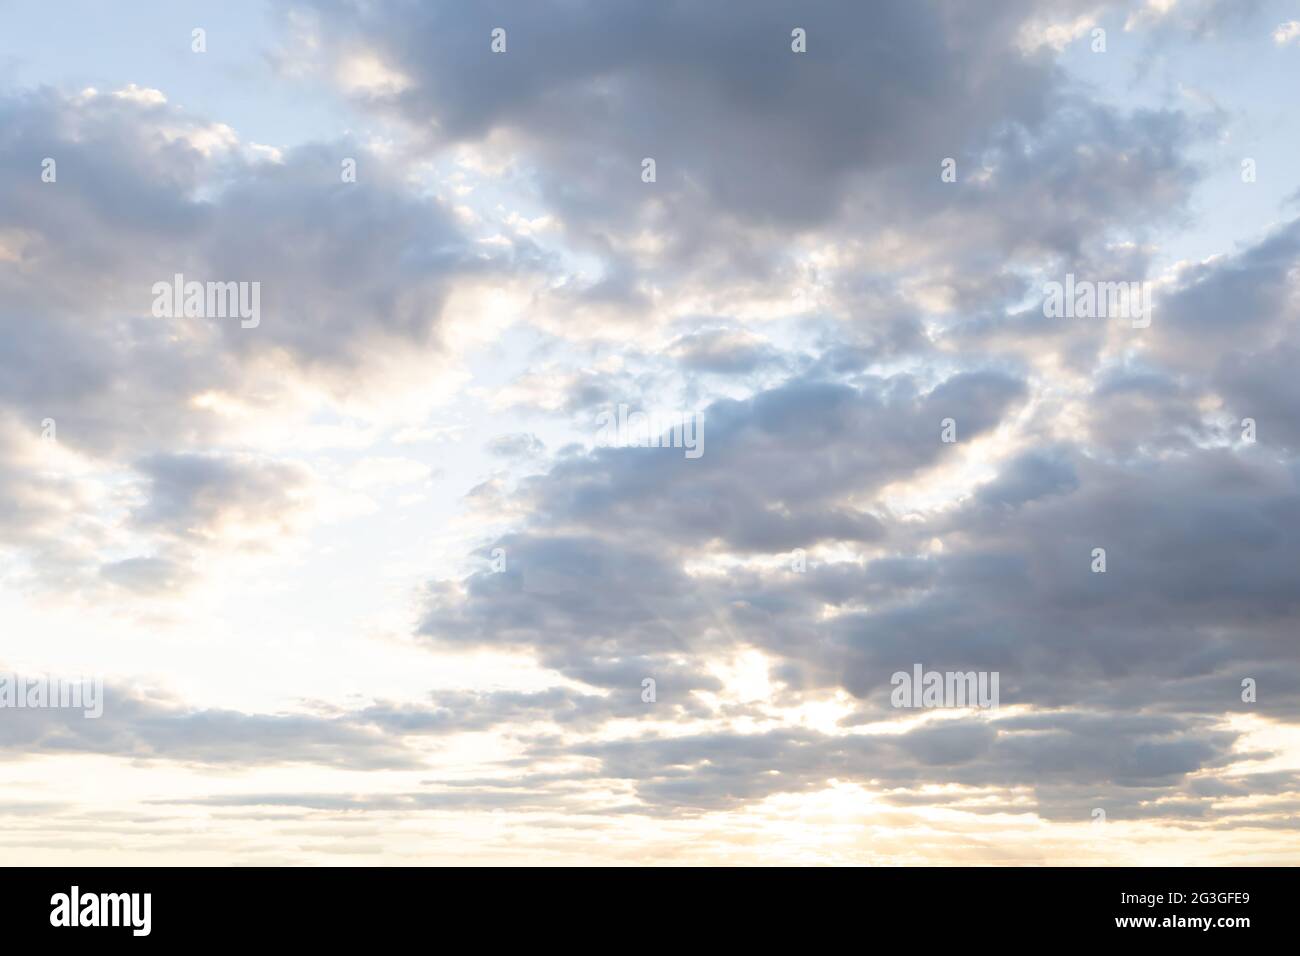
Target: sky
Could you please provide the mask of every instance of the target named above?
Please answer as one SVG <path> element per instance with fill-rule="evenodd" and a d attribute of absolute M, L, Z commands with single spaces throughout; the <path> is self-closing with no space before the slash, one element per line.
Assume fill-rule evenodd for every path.
<path fill-rule="evenodd" d="M 644 3 L 639 1 L 182 3 L 0 0 L 0 680 L 101 682 L 103 712 L 0 702 L 0 860 L 29 864 L 331 865 L 508 864 L 1222 865 L 1299 863 L 1300 753 L 1300 206 L 1300 6 L 1262 0 Z M 898 674 L 996 677 L 995 701 L 898 705 Z M 158 305 L 175 276 L 258 291 L 256 316 Z M 1049 289 L 1131 284 L 1129 301 L 1053 313 Z M 622 413 L 654 418 L 644 435 L 610 429 Z"/>

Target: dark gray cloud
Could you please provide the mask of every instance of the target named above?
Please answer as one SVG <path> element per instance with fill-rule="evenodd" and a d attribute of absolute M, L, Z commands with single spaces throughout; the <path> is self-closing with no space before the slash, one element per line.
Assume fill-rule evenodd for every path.
<path fill-rule="evenodd" d="M 0 754 L 9 759 L 55 754 L 104 754 L 145 761 L 162 761 L 232 767 L 249 767 L 282 764 L 314 764 L 361 770 L 426 768 L 427 754 L 418 747 L 419 740 L 506 727 L 515 730 L 551 726 L 572 730 L 593 730 L 613 718 L 646 716 L 648 704 L 641 702 L 639 681 L 624 694 L 597 695 L 558 688 L 535 692 L 487 691 L 439 691 L 419 703 L 376 702 L 360 708 L 342 709 L 322 703 L 294 713 L 251 713 L 228 709 L 189 707 L 177 699 L 148 694 L 114 683 L 104 684 L 101 717 L 85 717 L 83 708 L 0 708 Z M 671 700 L 660 703 L 655 716 L 662 718 L 694 705 L 676 706 Z"/>
<path fill-rule="evenodd" d="M 793 239 L 836 243 L 845 261 L 816 270 L 841 313 L 858 312 L 864 282 L 894 287 L 911 278 L 961 294 L 963 325 L 974 315 L 995 323 L 1006 286 L 1045 256 L 1082 273 L 1110 264 L 1117 228 L 1141 247 L 1154 228 L 1180 219 L 1199 173 L 1187 147 L 1218 135 L 1220 119 L 1170 109 L 1117 111 L 1071 81 L 1046 48 L 1025 49 L 1022 28 L 1094 12 L 1097 3 L 1004 3 L 976 12 L 958 4 L 817 2 L 795 9 L 774 0 L 736 6 L 613 2 L 481 4 L 471 11 L 440 3 L 372 7 L 322 0 L 313 3 L 322 56 L 343 63 L 363 49 L 406 78 L 402 90 L 362 93 L 366 107 L 401 117 L 433 152 L 467 144 L 504 156 L 563 225 L 566 242 L 602 260 L 600 277 L 565 284 L 553 300 L 577 331 L 592 308 L 632 328 L 654 309 L 656 290 L 703 288 L 735 298 L 797 288 L 809 278 Z M 492 54 L 488 38 L 496 26 L 508 30 L 508 52 Z M 791 29 L 807 30 L 808 53 L 791 53 Z M 957 161 L 957 183 L 941 182 L 940 162 Z M 641 182 L 642 160 L 656 159 L 657 180 Z M 1137 251 L 1132 266 L 1140 279 L 1146 254 Z"/>
<path fill-rule="evenodd" d="M 956 375 L 923 394 L 910 379 L 877 380 L 861 388 L 825 383 L 793 382 L 743 402 L 720 401 L 703 411 L 705 454 L 692 460 L 674 448 L 609 448 L 559 461 L 544 476 L 525 480 L 521 494 L 533 515 L 529 529 L 494 542 L 508 554 L 505 572 L 481 571 L 458 588 L 445 581 L 432 586 L 421 631 L 442 643 L 479 645 L 515 644 L 534 648 L 546 663 L 605 686 L 612 662 L 620 683 L 663 677 L 667 663 L 654 657 L 735 644 L 737 634 L 776 597 L 704 583 L 681 571 L 681 560 L 717 549 L 757 552 L 807 548 L 824 541 L 881 542 L 888 528 L 875 514 L 839 503 L 848 495 L 863 494 L 935 463 L 951 446 L 941 442 L 942 419 L 955 416 L 968 439 L 990 429 L 1024 392 L 1021 382 L 999 372 Z"/>
<path fill-rule="evenodd" d="M 375 8 L 328 2 L 316 4 L 324 33 L 374 45 L 386 63 L 414 80 L 414 86 L 393 96 L 391 105 L 448 141 L 480 140 L 497 128 L 523 136 L 547 163 L 545 189 L 574 210 L 613 220 L 639 201 L 641 158 L 660 153 L 661 183 L 675 205 L 701 197 L 733 217 L 799 222 L 828 213 L 854 169 L 906 162 L 919 153 L 938 157 L 1008 115 L 1040 116 L 1046 111 L 1053 68 L 1049 60 L 1008 57 L 996 71 L 981 68 L 1012 48 L 1017 23 L 1029 6 L 1009 3 L 977 16 L 954 6 L 888 3 L 868 9 L 852 3 L 816 3 L 795 11 L 778 2 L 747 3 L 743 14 L 723 4 L 706 10 L 679 3 L 650 7 L 622 0 L 610 3 L 481 4 L 469 12 L 444 3 Z M 499 25 L 510 34 L 507 55 L 492 55 L 488 35 Z M 791 54 L 791 31 L 796 25 L 808 30 L 810 54 Z M 584 190 L 566 186 L 560 170 L 586 169 Z"/>
<path fill-rule="evenodd" d="M 365 769 L 420 767 L 418 754 L 370 722 L 302 714 L 249 714 L 231 710 L 189 708 L 175 700 L 141 695 L 124 687 L 105 684 L 102 717 L 87 718 L 82 710 L 13 708 L 0 711 L 0 754 L 11 760 L 39 754 L 104 754 L 145 761 L 158 760 L 237 767 L 287 763 L 310 763 Z"/>
<path fill-rule="evenodd" d="M 251 401 L 274 384 L 256 378 L 257 363 L 273 359 L 337 392 L 390 350 L 439 353 L 442 307 L 450 281 L 533 268 L 507 254 L 493 258 L 461 231 L 446 205 L 417 194 L 390 161 L 352 141 L 305 145 L 285 153 L 279 162 L 247 157 L 230 131 L 195 120 L 173 106 L 144 104 L 107 94 L 73 97 L 45 90 L 0 96 L 0 210 L 6 254 L 0 260 L 0 400 L 27 421 L 58 420 L 61 440 L 88 452 L 151 451 L 160 437 L 202 448 L 220 433 L 220 420 L 192 406 L 191 399 L 210 390 L 245 393 Z M 152 286 L 179 273 L 188 280 L 261 283 L 260 325 L 243 329 L 238 319 L 155 318 Z M 57 160 L 58 182 L 40 182 L 41 157 Z M 349 157 L 359 163 L 356 183 L 341 182 L 341 161 Z"/>
<path fill-rule="evenodd" d="M 625 657 L 653 667 L 653 656 L 688 647 L 698 656 L 756 646 L 772 657 L 778 703 L 793 703 L 842 687 L 861 702 L 845 727 L 900 717 L 889 705 L 889 675 L 919 662 L 932 669 L 999 671 L 1002 704 L 1032 706 L 1032 714 L 985 723 L 958 720 L 893 736 L 809 741 L 779 733 L 625 741 L 582 749 L 605 763 L 602 773 L 631 781 L 649 806 L 715 809 L 853 776 L 844 765 L 870 764 L 859 779 L 902 788 L 928 782 L 1031 789 L 1049 819 L 1086 819 L 1091 806 L 1108 806 L 1133 818 L 1219 819 L 1205 796 L 1180 789 L 1249 759 L 1217 721 L 1246 712 L 1284 723 L 1296 719 L 1300 666 L 1293 635 L 1300 611 L 1293 569 L 1300 560 L 1284 530 L 1300 518 L 1300 474 L 1284 440 L 1224 447 L 1204 398 L 1215 395 L 1218 363 L 1168 344 L 1201 284 L 1221 281 L 1211 266 L 1182 286 L 1147 351 L 1125 364 L 1098 364 L 1077 433 L 1033 442 L 1048 416 L 1030 419 L 1030 443 L 967 497 L 920 520 L 901 521 L 876 499 L 888 482 L 924 475 L 945 459 L 934 425 L 951 408 L 966 441 L 1008 419 L 1026 386 L 1000 373 L 965 373 L 924 393 L 909 379 L 870 379 L 843 365 L 857 385 L 802 379 L 706 410 L 706 455 L 693 462 L 652 449 L 608 449 L 569 458 L 522 487 L 526 528 L 501 541 L 521 556 L 511 576 L 475 575 L 459 590 L 437 590 L 421 630 L 438 642 L 519 645 L 573 677 L 591 660 Z M 780 554 L 823 541 L 849 541 L 873 555 L 858 561 L 809 561 L 806 573 L 745 567 L 702 576 L 681 570 L 714 551 Z M 860 535 L 844 514 L 823 537 L 818 518 L 848 503 L 879 521 L 875 535 Z M 1218 264 L 1232 273 L 1278 254 L 1275 239 Z M 1286 330 L 1290 324 L 1257 297 L 1260 327 Z M 1267 401 L 1277 422 L 1296 418 L 1285 402 Z M 1245 677 L 1261 688 L 1257 702 L 1241 701 Z M 1107 571 L 1093 573 L 1093 548 L 1106 548 Z"/>
<path fill-rule="evenodd" d="M 1191 774 L 1228 765 L 1236 735 L 1212 730 L 1207 722 L 1143 716 L 1126 717 L 1066 712 L 992 721 L 976 719 L 940 721 L 901 734 L 833 736 L 792 728 L 752 734 L 718 733 L 623 740 L 578 745 L 567 750 L 599 760 L 598 776 L 630 783 L 648 812 L 673 814 L 725 809 L 774 795 L 823 789 L 828 778 L 890 790 L 951 783 L 1001 792 L 1013 787 L 1042 792 L 1050 797 L 1050 816 L 1063 815 L 1066 807 L 1057 803 L 1060 793 L 1125 793 L 1135 788 L 1183 787 Z M 1090 807 L 1072 806 L 1076 820 L 1088 821 Z M 538 748 L 536 756 L 556 756 L 558 747 Z M 1294 781 L 1273 781 L 1274 785 L 1294 790 Z M 1250 792 L 1252 778 L 1244 778 L 1240 786 Z"/>
<path fill-rule="evenodd" d="M 978 499 L 990 505 L 1013 508 L 1049 495 L 1067 493 L 1078 487 L 1078 478 L 1072 463 L 1064 456 L 1049 451 L 1029 452 L 1008 463 L 996 480 L 980 487 L 977 493 Z"/>
<path fill-rule="evenodd" d="M 166 525 L 179 535 L 201 535 L 213 524 L 228 518 L 249 522 L 275 520 L 293 508 L 295 496 L 302 493 L 309 480 L 307 469 L 292 463 L 246 461 L 207 455 L 176 455 L 158 454 L 141 461 L 136 467 L 149 480 L 149 498 L 134 519 L 144 526 Z"/>
<path fill-rule="evenodd" d="M 960 436 L 970 439 L 991 429 L 1025 395 L 1022 381 L 997 370 L 956 374 L 928 390 L 909 377 L 864 380 L 858 388 L 831 382 L 793 380 L 743 401 L 721 400 L 702 410 L 703 454 L 694 459 L 672 448 L 614 448 L 558 464 L 548 475 L 525 485 L 541 520 L 558 524 L 575 521 L 663 537 L 678 544 L 703 547 L 721 543 L 741 551 L 780 551 L 828 540 L 873 541 L 886 531 L 877 516 L 842 504 L 849 492 L 864 493 L 938 462 L 951 447 L 940 440 L 944 419 L 953 418 Z"/>
<path fill-rule="evenodd" d="M 189 115 L 182 108 L 106 93 L 73 95 L 46 89 L 0 92 L 0 462 L 0 484 L 14 513 L 0 505 L 0 543 L 15 548 L 42 582 L 90 594 L 105 581 L 143 595 L 169 593 L 190 581 L 195 547 L 225 518 L 286 525 L 303 510 L 309 475 L 304 466 L 228 452 L 233 421 L 205 399 L 238 403 L 269 422 L 307 388 L 341 401 L 364 391 L 368 378 L 400 361 L 442 356 L 442 309 L 451 283 L 532 270 L 528 252 L 488 252 L 462 232 L 447 204 L 421 195 L 392 160 L 351 140 L 303 145 L 274 159 L 248 152 L 229 128 Z M 35 437 L 48 419 L 56 423 L 58 446 L 83 456 L 104 475 L 136 468 L 149 500 L 134 513 L 133 529 L 149 537 L 140 553 L 99 565 L 114 529 L 77 506 L 89 493 L 61 472 L 70 461 L 33 453 L 23 434 Z M 239 318 L 155 318 L 153 286 L 180 273 L 188 280 L 260 283 L 260 324 L 242 329 Z M 43 157 L 57 161 L 57 181 L 40 181 Z M 357 182 L 341 182 L 343 158 L 358 162 Z"/>

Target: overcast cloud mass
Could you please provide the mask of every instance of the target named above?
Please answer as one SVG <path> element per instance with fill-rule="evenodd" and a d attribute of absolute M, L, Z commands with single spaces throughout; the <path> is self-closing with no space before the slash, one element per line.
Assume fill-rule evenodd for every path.
<path fill-rule="evenodd" d="M 389 2 L 71 3 L 56 17 L 38 2 L 0 0 L 0 682 L 39 677 L 102 681 L 102 715 L 0 699 L 0 856 L 25 863 L 887 863 L 1218 864 L 1300 863 L 1300 121 L 1300 11 L 1272 0 L 953 0 Z M 997 676 L 995 706 L 897 706 L 895 675 L 916 669 Z M 235 283 L 229 311 L 171 299 L 176 282 Z M 1052 283 L 1089 293 L 1053 315 Z M 636 414 L 656 421 L 641 434 L 611 427 Z M 1104 285 L 1134 284 L 1122 304 Z"/>

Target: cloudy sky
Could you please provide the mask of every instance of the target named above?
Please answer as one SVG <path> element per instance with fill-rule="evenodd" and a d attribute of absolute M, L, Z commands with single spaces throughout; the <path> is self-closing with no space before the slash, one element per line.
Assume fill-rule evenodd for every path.
<path fill-rule="evenodd" d="M 21 863 L 1196 863 L 1300 863 L 1300 119 L 1300 6 L 1261 0 L 1024 0 L 860 3 L 847 0 L 197 3 L 0 0 L 0 673 L 103 680 L 103 717 L 69 709 L 0 707 L 0 858 Z M 895 708 L 890 675 L 916 667 L 999 675 L 997 708 Z M 1111 315 L 1046 316 L 1045 288 L 1074 281 L 1147 283 L 1150 324 Z M 154 284 L 196 280 L 259 284 L 259 319 L 157 313 Z M 609 439 L 598 423 L 619 407 L 700 425 L 700 454 Z"/>

